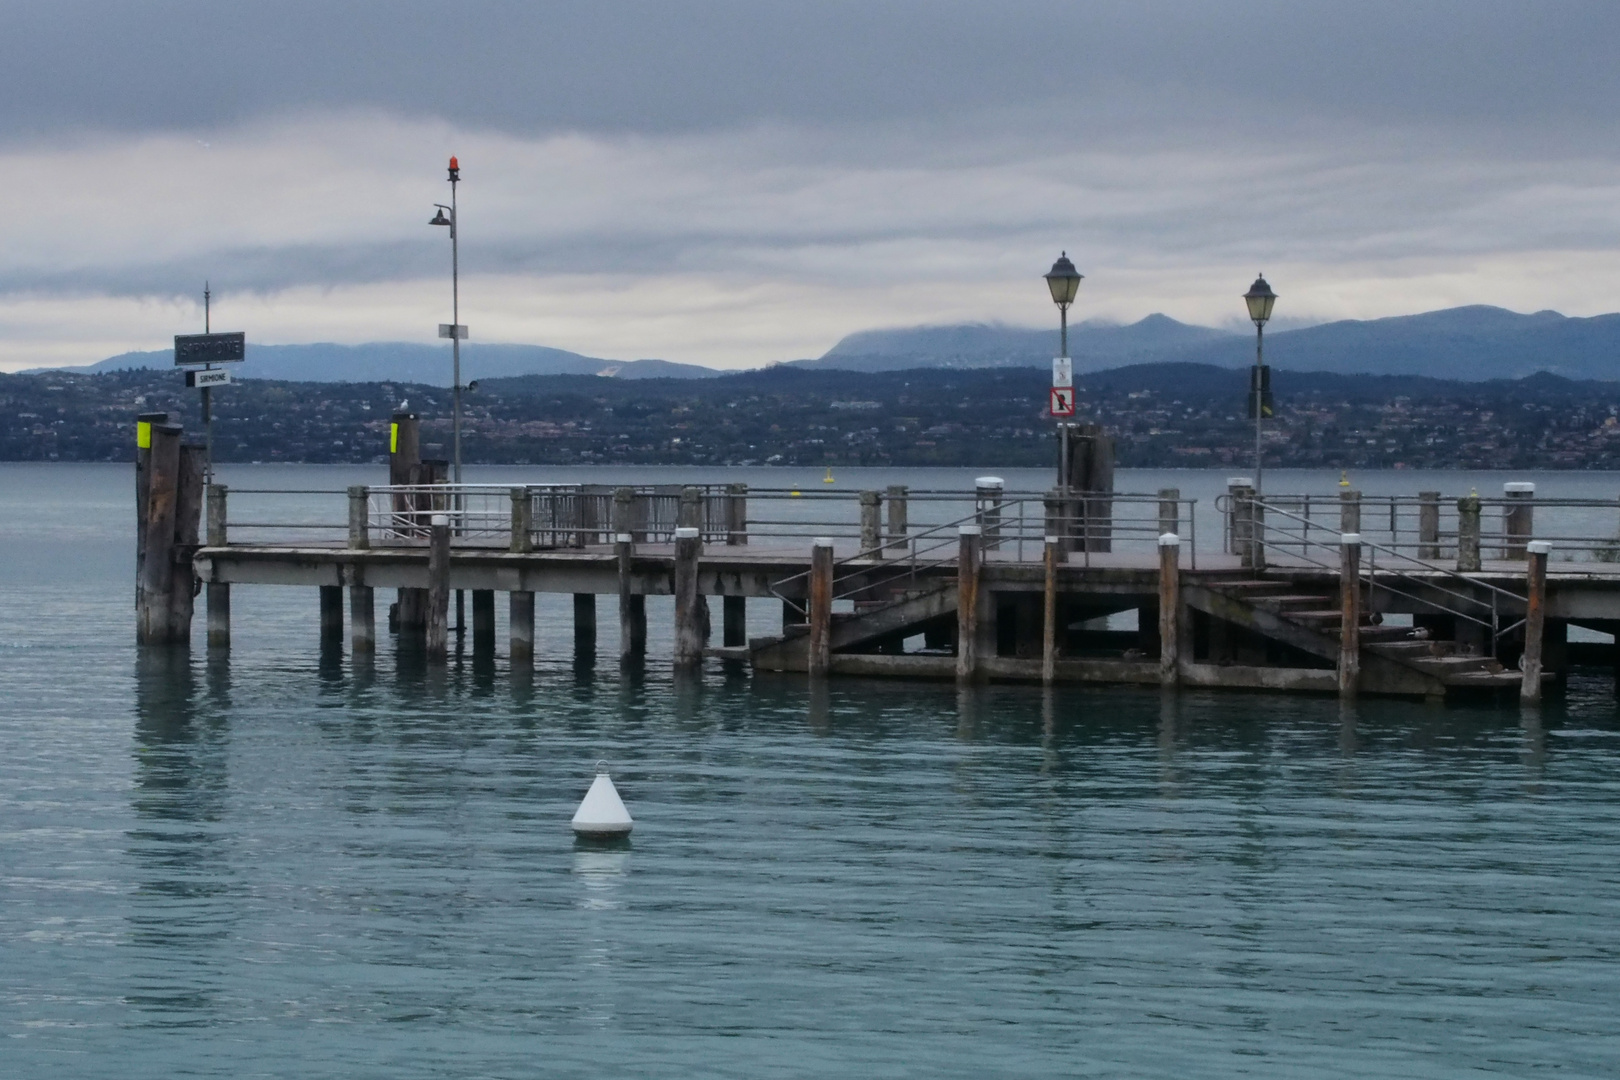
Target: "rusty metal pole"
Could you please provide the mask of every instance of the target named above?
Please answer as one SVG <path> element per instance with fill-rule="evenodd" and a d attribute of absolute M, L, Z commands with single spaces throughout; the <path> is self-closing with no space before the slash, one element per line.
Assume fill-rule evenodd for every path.
<path fill-rule="evenodd" d="M 1522 680 L 1520 697 L 1522 702 L 1533 703 L 1540 701 L 1543 663 L 1543 644 L 1547 563 L 1552 544 L 1547 541 L 1529 541 L 1525 546 L 1527 565 L 1527 582 L 1528 588 L 1524 634 L 1524 648 L 1521 662 Z"/>

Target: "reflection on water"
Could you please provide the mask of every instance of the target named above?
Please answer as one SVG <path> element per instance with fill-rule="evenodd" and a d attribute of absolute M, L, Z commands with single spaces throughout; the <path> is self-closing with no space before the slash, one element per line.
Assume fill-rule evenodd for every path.
<path fill-rule="evenodd" d="M 455 1076 L 546 1075 L 1343 1076 L 1611 1075 L 1619 1032 L 1620 929 L 1612 857 L 1620 842 L 1620 730 L 1610 676 L 1576 676 L 1538 708 L 1200 692 L 740 676 L 716 665 L 698 679 L 673 679 L 657 636 L 645 669 L 602 662 L 582 678 L 567 633 L 548 629 L 531 670 L 465 647 L 436 670 L 385 638 L 373 658 L 319 646 L 313 591 L 240 589 L 232 653 L 137 651 L 128 643 L 127 547 L 98 578 L 12 583 L 0 613 L 0 1026 L 8 1075 Z M 633 849 L 577 846 L 568 822 L 600 759 L 607 759 L 638 822 Z"/>

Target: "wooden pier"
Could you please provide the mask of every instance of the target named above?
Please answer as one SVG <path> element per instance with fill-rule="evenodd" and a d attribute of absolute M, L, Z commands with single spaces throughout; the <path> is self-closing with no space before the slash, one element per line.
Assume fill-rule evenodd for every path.
<path fill-rule="evenodd" d="M 850 494 L 749 490 L 738 484 L 672 488 L 542 484 L 503 487 L 445 484 L 442 464 L 418 458 L 415 416 L 395 415 L 388 484 L 330 493 L 328 521 L 233 520 L 233 493 L 218 484 L 203 492 L 194 455 L 163 416 L 142 417 L 138 466 L 137 636 L 146 645 L 189 643 L 193 594 L 206 588 L 207 647 L 230 648 L 233 585 L 286 585 L 317 589 L 322 642 L 369 653 L 384 632 L 438 664 L 468 624 L 461 598 L 470 593 L 473 654 L 496 653 L 496 594 L 508 596 L 508 662 L 519 668 L 534 662 L 536 593 L 572 595 L 576 649 L 595 654 L 599 596 L 617 596 L 621 663 L 645 662 L 648 595 L 673 596 L 672 664 L 688 671 L 716 661 L 815 677 L 864 676 L 1213 687 L 1340 694 L 1439 696 L 1469 692 L 1511 693 L 1533 702 L 1577 663 L 1615 665 L 1615 646 L 1567 641 L 1571 625 L 1613 634 L 1620 623 L 1620 500 L 1535 500 L 1533 489 L 1514 484 L 1499 498 L 1387 497 L 1258 496 L 1239 479 L 1220 498 L 1221 550 L 1198 549 L 1194 502 L 1173 489 L 1137 495 L 1097 489 L 1015 493 L 988 477 L 970 491 L 924 492 L 895 487 Z M 781 610 L 780 632 L 748 639 L 745 613 L 751 601 Z M 1106 618 L 1134 611 L 1136 629 L 1107 629 Z M 1544 528 L 1562 514 L 1585 523 L 1575 532 Z M 388 603 L 385 630 L 379 629 L 377 589 Z M 710 615 L 714 597 L 722 610 L 717 636 Z"/>

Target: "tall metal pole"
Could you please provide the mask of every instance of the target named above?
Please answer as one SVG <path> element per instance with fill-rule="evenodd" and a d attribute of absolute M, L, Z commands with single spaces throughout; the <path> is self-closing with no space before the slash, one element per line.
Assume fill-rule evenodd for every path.
<path fill-rule="evenodd" d="M 1262 426 L 1264 395 L 1262 382 L 1263 364 L 1263 323 L 1257 323 L 1257 345 L 1256 362 L 1251 392 L 1255 414 L 1255 466 L 1254 489 L 1257 497 L 1263 493 L 1262 479 L 1263 475 Z"/>
<path fill-rule="evenodd" d="M 1058 419 L 1060 456 L 1058 474 L 1058 487 L 1066 492 L 1069 487 L 1069 421 Z M 1060 312 L 1060 356 L 1069 357 L 1067 345 L 1067 304 L 1059 304 Z"/>
<path fill-rule="evenodd" d="M 213 485 L 213 465 L 212 461 L 213 433 L 213 421 L 211 409 L 211 387 L 203 386 L 201 392 L 201 406 L 205 428 L 205 444 L 204 487 Z M 205 281 L 205 334 L 211 333 L 211 284 Z M 210 370 L 212 365 L 205 365 L 204 370 Z"/>
<path fill-rule="evenodd" d="M 462 382 L 460 371 L 459 346 L 460 337 L 459 308 L 459 263 L 456 189 L 458 181 L 458 170 L 452 169 L 450 176 L 452 191 L 451 217 L 453 309 L 452 317 L 453 385 L 453 462 L 454 482 L 459 486 L 462 482 L 462 459 L 461 446 L 462 406 L 461 402 Z"/>

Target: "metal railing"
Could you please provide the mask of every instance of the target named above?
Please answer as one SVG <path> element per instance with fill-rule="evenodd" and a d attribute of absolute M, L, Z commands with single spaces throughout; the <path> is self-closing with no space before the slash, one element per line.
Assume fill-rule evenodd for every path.
<path fill-rule="evenodd" d="M 1437 560 L 1426 560 L 1408 554 L 1391 545 L 1370 541 L 1362 532 L 1359 579 L 1370 590 L 1378 589 L 1429 609 L 1434 613 L 1470 622 L 1487 631 L 1491 655 L 1495 656 L 1498 640 L 1524 623 L 1522 619 L 1503 627 L 1503 607 L 1521 611 L 1528 602 L 1525 596 L 1447 566 Z M 1276 499 L 1249 500 L 1264 514 L 1266 545 L 1290 548 L 1293 557 L 1334 574 L 1342 572 L 1341 552 L 1342 534 L 1317 526 L 1320 539 L 1310 536 L 1312 521 Z M 1319 559 L 1312 553 L 1330 548 L 1332 559 Z"/>

